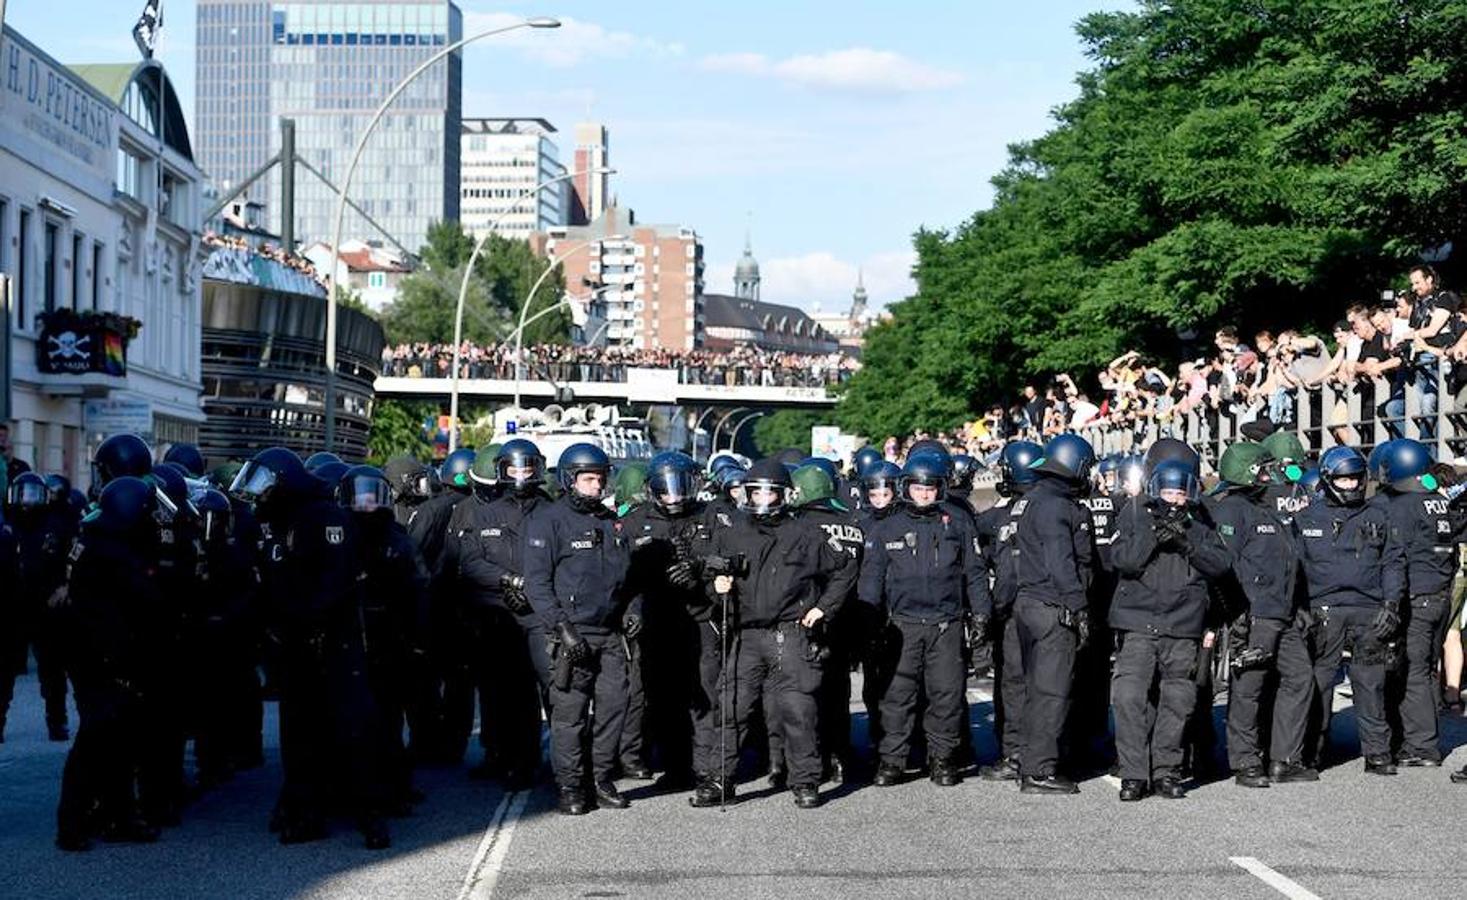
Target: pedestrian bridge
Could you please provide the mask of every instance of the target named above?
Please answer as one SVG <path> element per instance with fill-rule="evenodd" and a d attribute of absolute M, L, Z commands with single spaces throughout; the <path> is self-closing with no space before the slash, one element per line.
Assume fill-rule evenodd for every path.
<path fill-rule="evenodd" d="M 555 382 L 538 378 L 527 378 L 518 383 L 522 405 L 542 405 L 546 402 L 588 402 L 716 407 L 737 405 L 782 408 L 824 409 L 833 407 L 836 401 L 825 386 L 738 385 L 687 383 L 678 370 L 626 367 L 623 381 L 573 381 Z M 374 381 L 377 397 L 448 399 L 453 380 L 446 378 L 399 377 L 381 376 Z M 512 379 L 461 378 L 459 384 L 460 397 L 513 401 L 517 383 Z"/>

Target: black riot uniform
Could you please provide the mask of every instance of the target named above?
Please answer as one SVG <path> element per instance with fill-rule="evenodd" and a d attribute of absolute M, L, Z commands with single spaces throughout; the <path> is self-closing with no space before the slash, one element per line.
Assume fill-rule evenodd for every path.
<path fill-rule="evenodd" d="M 55 591 L 65 583 L 67 557 L 77 529 L 77 518 L 64 499 L 54 503 L 46 493 L 38 477 L 31 487 L 42 492 L 35 505 L 10 504 L 9 521 L 19 554 L 19 573 L 3 582 L 10 587 L 11 597 L 4 602 L 5 653 L 0 658 L 0 738 L 12 696 L 15 674 L 26 667 L 27 646 L 33 647 L 49 736 L 58 741 L 69 739 L 66 705 L 67 675 L 61 618 L 47 603 Z"/>
<path fill-rule="evenodd" d="M 1209 602 L 1208 580 L 1221 578 L 1229 572 L 1230 554 L 1200 506 L 1168 504 L 1161 499 L 1130 498 L 1120 511 L 1112 556 L 1119 578 L 1108 616 L 1118 644 L 1112 689 L 1123 800 L 1140 799 L 1149 785 L 1161 796 L 1183 796 L 1179 775 L 1183 757 L 1183 735 L 1198 698 L 1194 680 Z M 1159 465 L 1155 479 L 1163 478 L 1172 466 L 1178 478 L 1195 479 L 1183 463 L 1170 462 Z"/>
<path fill-rule="evenodd" d="M 892 783 L 905 768 L 920 694 L 926 701 L 923 728 L 927 741 L 932 780 L 943 785 L 956 784 L 961 733 L 965 726 L 963 696 L 967 677 L 963 659 L 964 619 L 975 614 L 987 620 L 992 604 L 975 526 L 934 504 L 923 509 L 908 503 L 878 523 L 867 536 L 859 580 L 860 600 L 885 611 L 898 634 L 899 658 L 880 707 L 883 726 L 877 783 Z"/>
<path fill-rule="evenodd" d="M 1116 497 L 1093 489 L 1081 495 L 1079 501 L 1089 514 L 1095 545 L 1095 565 L 1088 595 L 1092 632 L 1089 642 L 1077 653 L 1075 686 L 1069 725 L 1071 752 L 1078 768 L 1103 768 L 1108 765 L 1111 751 L 1108 746 L 1111 675 L 1111 652 L 1114 644 L 1108 624 L 1108 614 L 1119 577 L 1112 562 L 1112 547 L 1118 532 Z"/>
<path fill-rule="evenodd" d="M 722 752 L 717 774 L 725 783 L 709 780 L 700 786 L 694 805 L 712 805 L 732 792 L 729 782 L 736 769 L 739 750 L 766 692 L 775 695 L 778 720 L 769 726 L 783 731 L 790 783 L 798 806 L 817 806 L 821 766 L 818 744 L 818 706 L 816 697 L 822 678 L 822 651 L 801 622 L 816 609 L 820 618 L 836 618 L 853 585 L 857 572 L 848 553 L 833 546 L 815 523 L 792 515 L 779 503 L 764 506 L 749 502 L 749 514 L 734 519 L 732 527 L 715 530 L 711 550 L 719 559 L 741 561 L 733 578 L 731 624 L 737 631 L 728 665 L 721 674 L 720 692 L 729 696 L 732 709 L 725 714 L 720 703 L 719 727 L 733 729 L 720 736 Z M 751 468 L 744 490 L 789 494 L 789 477 L 777 460 L 765 459 Z"/>
<path fill-rule="evenodd" d="M 1311 730 L 1315 740 L 1306 743 L 1306 754 L 1313 763 L 1327 745 L 1334 687 L 1344 651 L 1350 650 L 1350 677 L 1361 744 L 1368 773 L 1394 774 L 1383 698 L 1385 674 L 1395 654 L 1400 611 L 1406 590 L 1404 547 L 1392 533 L 1384 505 L 1363 502 L 1365 461 L 1351 448 L 1336 447 L 1326 452 L 1320 463 L 1323 502 L 1314 502 L 1297 512 L 1293 521 L 1315 626 L 1311 637 L 1316 685 Z M 1358 473 L 1360 488 L 1350 492 L 1332 486 L 1335 472 Z"/>
<path fill-rule="evenodd" d="M 586 443 L 563 450 L 557 469 L 567 493 L 559 500 L 540 507 L 526 520 L 524 541 L 525 593 L 542 626 L 547 640 L 558 640 L 555 668 L 569 664 L 568 678 L 556 673 L 551 686 L 551 752 L 563 813 L 578 814 L 587 811 L 587 787 L 593 789 L 599 804 L 617 808 L 627 805 L 610 780 L 617 761 L 626 703 L 626 656 L 622 643 L 624 616 L 640 616 L 640 608 L 630 604 L 627 586 L 630 552 L 621 524 L 597 497 L 582 496 L 574 488 L 577 474 L 596 471 L 609 480 L 609 463 L 602 451 Z"/>
<path fill-rule="evenodd" d="M 820 732 L 818 738 L 822 759 L 822 771 L 837 783 L 843 782 L 845 769 L 853 763 L 851 740 L 851 672 L 850 663 L 853 647 L 860 636 L 861 617 L 843 615 L 818 630 L 817 638 L 828 651 L 824 666 L 821 688 L 818 694 Z M 811 521 L 819 527 L 832 547 L 848 554 L 854 566 L 859 567 L 864 536 L 856 516 L 831 496 L 804 503 L 796 514 Z M 853 604 L 846 603 L 845 607 L 848 611 Z"/>
<path fill-rule="evenodd" d="M 1083 479 L 1036 468 L 1043 475 L 1013 507 L 1011 517 L 1015 530 L 1011 544 L 1017 589 L 1014 608 L 1026 682 L 1026 689 L 1020 769 L 1023 789 L 1072 793 L 1076 787 L 1057 774 L 1060 738 L 1068 716 L 1075 662 L 1080 645 L 1088 639 L 1089 621 L 1087 598 L 1093 574 L 1094 549 L 1088 512 L 1076 501 L 1077 486 Z M 1045 466 L 1053 462 L 1052 454 L 1047 454 Z"/>
<path fill-rule="evenodd" d="M 501 779 L 508 786 L 519 788 L 532 783 L 540 764 L 542 696 L 548 701 L 550 663 L 545 644 L 545 634 L 525 595 L 524 539 L 526 520 L 550 502 L 535 483 L 518 490 L 509 490 L 495 499 L 479 493 L 456 506 L 451 524 L 450 565 L 456 572 L 455 592 L 465 603 L 474 628 L 477 685 L 480 699 L 480 743 L 486 755 L 474 774 Z"/>
<path fill-rule="evenodd" d="M 1394 543 L 1400 544 L 1405 556 L 1406 603 L 1403 608 L 1406 671 L 1400 708 L 1400 750 L 1396 760 L 1403 765 L 1439 765 L 1442 758 L 1438 732 L 1437 701 L 1439 694 L 1435 669 L 1446 633 L 1452 602 L 1452 584 L 1457 571 L 1457 548 L 1467 526 L 1467 511 L 1452 508 L 1448 499 L 1422 485 L 1415 477 L 1382 494 Z"/>
<path fill-rule="evenodd" d="M 640 601 L 645 624 L 637 641 L 643 656 L 647 695 L 647 733 L 654 757 L 665 771 L 664 782 L 670 786 L 690 785 L 717 765 L 714 719 L 722 635 L 698 576 L 698 561 L 708 555 L 712 532 L 706 507 L 693 501 L 673 511 L 652 499 L 630 511 L 622 520 L 622 529 L 631 550 L 631 583 Z"/>
<path fill-rule="evenodd" d="M 1280 780 L 1315 780 L 1317 774 L 1303 766 L 1305 736 L 1314 690 L 1314 674 L 1307 641 L 1306 620 L 1297 603 L 1300 566 L 1294 533 L 1268 492 L 1237 486 L 1226 491 L 1211 507 L 1220 536 L 1232 552 L 1234 578 L 1228 583 L 1243 607 L 1234 623 L 1234 642 L 1227 714 L 1227 744 L 1229 763 L 1240 783 L 1249 786 L 1266 785 L 1269 777 Z"/>
<path fill-rule="evenodd" d="M 423 730 L 415 725 L 413 733 L 413 751 L 415 755 L 445 763 L 456 763 L 462 760 L 474 723 L 474 684 L 471 639 L 462 617 L 460 605 L 451 588 L 452 573 L 446 569 L 446 548 L 454 510 L 470 496 L 466 489 L 451 488 L 417 505 L 411 511 L 406 529 L 419 550 L 430 577 L 430 633 L 427 664 L 432 668 L 431 689 L 425 692 L 431 699 L 422 701 L 435 707 L 410 716 L 425 725 L 431 720 L 434 725 Z M 420 740 L 419 730 L 432 734 L 431 740 Z"/>
<path fill-rule="evenodd" d="M 98 509 L 84 523 L 70 555 L 67 615 L 71 669 L 80 719 L 78 733 L 65 763 L 57 815 L 57 844 L 66 850 L 84 850 L 95 832 L 110 840 L 156 841 L 159 831 L 139 815 L 136 791 L 143 726 L 143 696 L 149 637 L 162 601 L 157 574 L 159 551 L 158 532 L 152 518 L 156 505 L 152 486 L 136 477 L 115 477 L 101 492 Z"/>
<path fill-rule="evenodd" d="M 340 790 L 372 850 L 386 847 L 390 842 L 380 816 L 384 802 L 379 769 L 379 747 L 373 739 L 375 716 L 367 674 L 363 602 L 362 549 L 349 513 L 335 504 L 326 485 L 303 470 L 293 452 L 278 448 L 260 452 L 237 476 L 232 491 L 255 501 L 262 533 L 260 571 L 267 625 L 279 660 L 281 753 L 285 777 L 272 821 L 284 844 L 324 838 L 328 799 Z"/>
<path fill-rule="evenodd" d="M 980 776 L 988 780 L 1018 780 L 1023 738 L 1023 718 L 1027 683 L 1018 631 L 1018 622 L 1013 613 L 1018 590 L 1012 541 L 1017 525 L 1014 516 L 1016 506 L 1021 516 L 1025 507 L 1017 507 L 1017 501 L 1029 485 L 1015 486 L 1013 495 L 1003 497 L 993 506 L 977 515 L 977 530 L 986 565 L 992 577 L 992 610 L 988 631 L 993 663 L 994 731 L 1000 758 L 980 770 Z"/>

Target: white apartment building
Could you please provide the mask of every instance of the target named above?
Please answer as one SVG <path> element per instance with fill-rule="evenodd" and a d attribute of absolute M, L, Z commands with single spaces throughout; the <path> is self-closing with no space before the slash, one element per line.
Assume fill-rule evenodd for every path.
<path fill-rule="evenodd" d="M 550 136 L 557 130 L 544 119 L 481 118 L 463 120 L 461 141 L 460 220 L 465 230 L 478 237 L 492 229 L 503 237 L 526 239 L 532 234 L 567 224 L 571 185 L 562 181 L 544 188 L 533 199 L 525 196 L 538 186 L 566 174 L 556 145 Z"/>

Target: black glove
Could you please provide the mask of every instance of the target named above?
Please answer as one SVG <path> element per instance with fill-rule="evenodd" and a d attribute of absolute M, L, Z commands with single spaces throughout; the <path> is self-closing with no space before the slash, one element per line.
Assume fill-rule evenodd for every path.
<path fill-rule="evenodd" d="M 687 591 L 698 587 L 700 580 L 699 566 L 696 559 L 686 559 L 679 561 L 668 567 L 666 574 L 667 580 L 673 586 Z"/>
<path fill-rule="evenodd" d="M 1269 668 L 1273 661 L 1273 654 L 1260 647 L 1249 647 L 1231 657 L 1229 664 L 1232 672 L 1236 674 L 1252 670 Z"/>
<path fill-rule="evenodd" d="M 524 591 L 524 580 L 523 576 L 507 572 L 500 575 L 499 583 L 503 594 L 503 602 L 506 608 L 516 615 L 523 615 L 529 612 L 531 608 Z"/>
<path fill-rule="evenodd" d="M 1385 641 L 1395 636 L 1400 625 L 1400 617 L 1395 602 L 1384 603 L 1372 621 L 1371 630 L 1373 635 L 1377 640 Z"/>
<path fill-rule="evenodd" d="M 642 632 L 643 624 L 642 618 L 638 613 L 630 613 L 625 614 L 622 621 L 623 633 L 626 638 L 631 639 L 635 639 Z"/>
<path fill-rule="evenodd" d="M 560 644 L 560 651 L 572 665 L 577 664 L 589 658 L 591 654 L 591 649 L 569 622 L 563 620 L 556 626 Z"/>
<path fill-rule="evenodd" d="M 987 641 L 990 621 L 988 615 L 974 614 L 968 617 L 966 622 L 965 639 L 970 652 Z"/>
<path fill-rule="evenodd" d="M 1082 608 L 1075 610 L 1061 609 L 1059 619 L 1061 625 L 1076 632 L 1078 648 L 1082 649 L 1088 646 L 1091 634 L 1091 623 L 1088 609 Z"/>

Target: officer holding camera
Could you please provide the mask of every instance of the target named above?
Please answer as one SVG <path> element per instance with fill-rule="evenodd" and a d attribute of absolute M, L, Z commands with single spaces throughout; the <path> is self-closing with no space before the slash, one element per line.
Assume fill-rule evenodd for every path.
<path fill-rule="evenodd" d="M 799 808 L 818 807 L 821 763 L 817 740 L 818 718 L 816 695 L 822 681 L 822 649 L 810 634 L 818 623 L 837 614 L 857 575 L 850 555 L 830 543 L 815 522 L 794 516 L 790 501 L 793 486 L 788 472 L 776 458 L 766 458 L 750 468 L 744 487 L 744 507 L 748 515 L 715 532 L 704 577 L 710 576 L 717 604 L 725 604 L 737 633 L 720 682 L 720 729 L 734 728 L 721 735 L 720 764 L 717 773 L 707 773 L 691 801 L 694 806 L 717 806 L 733 795 L 731 780 L 737 766 L 738 753 L 766 692 L 773 694 L 779 721 L 768 725 L 783 730 L 792 793 Z M 724 702 L 731 692 L 733 709 Z"/>

